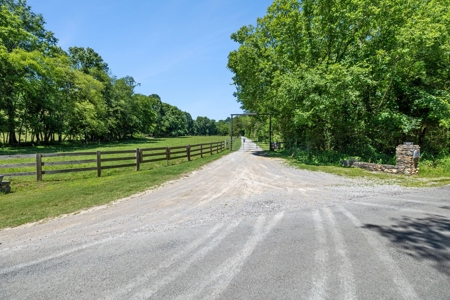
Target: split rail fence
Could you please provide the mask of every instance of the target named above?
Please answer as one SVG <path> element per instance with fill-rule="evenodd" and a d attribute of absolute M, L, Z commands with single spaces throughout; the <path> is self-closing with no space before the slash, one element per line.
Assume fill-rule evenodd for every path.
<path fill-rule="evenodd" d="M 204 155 L 212 155 L 224 150 L 228 145 L 228 141 L 219 142 L 182 146 L 170 147 L 148 148 L 138 148 L 134 150 L 103 151 L 89 152 L 59 153 L 42 153 L 23 155 L 6 155 L 0 156 L 0 161 L 15 159 L 35 159 L 35 162 L 27 163 L 6 164 L 0 163 L 0 169 L 14 169 L 33 168 L 33 171 L 6 173 L 1 173 L 5 176 L 36 176 L 38 181 L 42 181 L 43 175 L 87 171 L 97 171 L 97 176 L 100 177 L 103 170 L 116 168 L 135 167 L 136 171 L 140 170 L 142 164 L 154 162 L 166 161 L 167 166 L 170 160 L 181 159 L 186 158 L 189 162 L 193 157 L 200 156 L 202 159 Z M 78 157 L 88 157 L 93 156 L 95 158 L 74 160 L 45 161 L 48 159 L 58 157 Z M 93 165 L 95 166 L 73 168 L 72 165 L 87 165 Z M 54 166 L 65 166 L 69 166 L 69 168 L 54 169 Z M 119 164 L 115 164 L 111 162 L 122 162 Z"/>

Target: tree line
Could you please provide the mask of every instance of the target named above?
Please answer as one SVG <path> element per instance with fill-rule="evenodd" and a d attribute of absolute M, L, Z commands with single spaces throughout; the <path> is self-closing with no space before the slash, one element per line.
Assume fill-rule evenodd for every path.
<path fill-rule="evenodd" d="M 226 135 L 229 131 L 229 122 L 211 120 L 206 117 L 198 117 L 194 121 L 188 112 L 182 111 L 175 106 L 162 102 L 158 94 L 145 95 L 134 92 L 138 84 L 130 75 L 120 79 L 112 75 L 107 63 L 92 48 L 70 47 L 67 52 L 60 48 L 53 33 L 45 29 L 45 22 L 42 15 L 34 13 L 24 0 L 0 0 L 0 131 L 4 137 L 1 142 L 13 145 L 25 141 L 36 143 L 71 140 L 96 141 L 110 141 L 132 137 L 137 134 L 164 137 L 190 135 Z"/>
<path fill-rule="evenodd" d="M 257 20 L 256 26 L 244 26 L 230 36 L 240 47 L 228 55 L 228 67 L 234 74 L 233 80 L 238 100 L 247 111 L 272 114 L 275 131 L 279 133 L 281 139 L 290 145 L 303 145 L 309 149 L 327 149 L 347 153 L 392 153 L 396 145 L 406 142 L 414 142 L 431 153 L 448 152 L 450 144 L 450 0 L 413 1 L 393 0 L 347 0 L 341 1 L 319 0 L 277 0 L 268 8 L 266 16 Z"/>

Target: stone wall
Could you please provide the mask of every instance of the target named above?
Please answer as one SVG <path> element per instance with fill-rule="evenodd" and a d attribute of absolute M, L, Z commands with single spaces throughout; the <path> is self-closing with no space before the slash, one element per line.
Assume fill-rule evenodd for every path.
<path fill-rule="evenodd" d="M 415 167 L 413 155 L 415 150 L 420 151 L 420 146 L 416 145 L 398 145 L 396 149 L 396 166 L 400 168 L 409 169 L 416 169 Z M 417 170 L 418 172 L 418 167 Z"/>
<path fill-rule="evenodd" d="M 364 169 L 371 171 L 383 172 L 387 173 L 396 174 L 402 173 L 400 174 L 414 175 L 418 174 L 419 168 L 415 166 L 418 163 L 414 161 L 413 155 L 415 150 L 420 151 L 420 146 L 416 145 L 399 145 L 396 149 L 396 165 L 394 166 L 392 165 L 378 164 L 363 162 L 354 162 L 351 166 Z"/>

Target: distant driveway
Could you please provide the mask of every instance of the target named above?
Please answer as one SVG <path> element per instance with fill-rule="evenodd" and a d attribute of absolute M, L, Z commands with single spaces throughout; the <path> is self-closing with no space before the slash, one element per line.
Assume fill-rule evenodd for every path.
<path fill-rule="evenodd" d="M 285 165 L 281 161 L 264 157 L 256 145 L 247 139 L 245 147 L 185 177 L 152 191 L 123 200 L 117 203 L 40 224 L 28 225 L 0 231 L 0 299 L 450 299 L 450 187 L 427 189 L 410 189 L 386 185 L 382 186 L 323 173 L 299 170 Z"/>

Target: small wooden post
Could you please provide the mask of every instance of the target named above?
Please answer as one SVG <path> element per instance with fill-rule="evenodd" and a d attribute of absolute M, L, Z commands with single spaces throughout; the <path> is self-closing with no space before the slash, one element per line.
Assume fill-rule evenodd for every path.
<path fill-rule="evenodd" d="M 201 143 L 200 148 L 200 157 L 203 158 L 203 146 Z"/>
<path fill-rule="evenodd" d="M 101 177 L 101 152 L 99 151 L 98 150 L 96 154 L 97 156 L 97 176 L 100 177 Z"/>
<path fill-rule="evenodd" d="M 191 160 L 190 155 L 190 150 L 191 146 L 189 145 L 187 145 L 186 148 L 187 160 L 190 161 Z"/>
<path fill-rule="evenodd" d="M 36 159 L 37 181 L 42 181 L 42 154 L 37 153 L 36 155 Z"/>
<path fill-rule="evenodd" d="M 136 150 L 136 155 L 135 153 L 136 159 L 136 171 L 139 171 L 140 169 L 140 161 L 141 163 L 140 154 L 140 150 L 138 147 Z"/>
<path fill-rule="evenodd" d="M 210 155 L 212 155 L 212 143 L 210 143 Z"/>
<path fill-rule="evenodd" d="M 168 147 L 166 147 L 166 166 L 168 166 L 170 158 L 170 148 Z"/>

